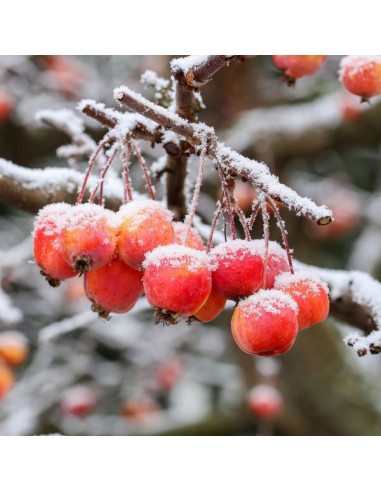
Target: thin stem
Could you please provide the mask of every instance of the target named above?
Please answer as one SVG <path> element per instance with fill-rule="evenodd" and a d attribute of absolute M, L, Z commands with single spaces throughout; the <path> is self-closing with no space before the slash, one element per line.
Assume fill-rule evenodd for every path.
<path fill-rule="evenodd" d="M 266 201 L 262 199 L 261 204 L 262 216 L 263 220 L 264 234 L 265 247 L 264 264 L 264 270 L 262 284 L 262 288 L 265 289 L 267 276 L 268 264 L 268 260 L 269 238 L 269 216 L 266 205 Z"/>
<path fill-rule="evenodd" d="M 212 223 L 210 228 L 210 232 L 207 244 L 206 252 L 209 253 L 212 245 L 213 235 L 222 211 L 222 207 L 220 202 L 218 202 L 218 205 L 214 215 Z"/>
<path fill-rule="evenodd" d="M 199 170 L 192 200 L 188 213 L 186 221 L 186 228 L 183 240 L 183 244 L 185 245 L 187 241 L 193 221 L 197 205 L 199 199 L 200 193 L 203 177 L 205 164 L 206 146 L 201 150 Z"/>
<path fill-rule="evenodd" d="M 236 213 L 241 223 L 244 230 L 245 236 L 245 238 L 248 242 L 251 239 L 250 234 L 248 227 L 247 222 L 245 215 L 242 210 L 238 205 L 236 205 L 235 210 Z"/>
<path fill-rule="evenodd" d="M 249 220 L 249 230 L 251 231 L 252 229 L 259 210 L 261 203 L 260 199 L 257 198 L 257 199 L 253 201 L 252 206 L 252 213 Z"/>
<path fill-rule="evenodd" d="M 224 196 L 224 201 L 226 209 L 228 213 L 231 231 L 233 240 L 236 240 L 236 233 L 234 225 L 234 219 L 233 212 L 231 206 L 229 194 L 227 185 L 225 177 L 220 162 L 217 161 L 217 165 L 218 173 L 220 178 Z"/>
<path fill-rule="evenodd" d="M 99 197 L 98 201 L 99 205 L 103 205 L 103 190 L 104 180 L 107 173 L 113 160 L 118 152 L 119 148 L 116 144 L 110 154 L 101 172 L 98 182 L 91 195 L 89 201 L 89 203 L 93 203 L 95 199 L 95 197 L 99 188 Z"/>
<path fill-rule="evenodd" d="M 283 243 L 287 253 L 287 255 L 290 271 L 293 275 L 295 273 L 294 272 L 291 253 L 290 250 L 287 236 L 287 232 L 285 229 L 284 225 L 283 220 L 282 220 L 275 202 L 274 201 L 271 197 L 267 196 L 267 201 L 271 207 L 276 217 L 278 226 L 281 232 L 282 236 Z"/>
<path fill-rule="evenodd" d="M 150 196 L 152 200 L 155 200 L 155 196 L 147 167 L 144 159 L 140 151 L 140 150 L 136 144 L 132 142 L 131 144 L 135 154 L 141 166 L 145 179 Z"/>
<path fill-rule="evenodd" d="M 127 145 L 123 150 L 122 154 L 123 162 L 123 174 L 122 172 L 124 183 L 124 193 L 123 204 L 125 205 L 131 201 L 132 201 L 132 194 L 130 178 L 129 173 L 131 150 L 129 145 Z"/>
<path fill-rule="evenodd" d="M 77 205 L 81 204 L 86 187 L 88 179 L 90 175 L 92 169 L 100 152 L 105 145 L 115 139 L 115 137 L 113 136 L 107 136 L 106 134 L 106 136 L 100 143 L 97 148 L 92 155 L 89 161 L 89 163 L 84 179 L 80 192 L 77 199 L 76 205 Z"/>

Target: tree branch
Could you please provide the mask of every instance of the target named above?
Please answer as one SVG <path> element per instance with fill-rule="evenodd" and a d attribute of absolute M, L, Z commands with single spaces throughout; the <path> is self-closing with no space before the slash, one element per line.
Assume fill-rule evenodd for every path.
<path fill-rule="evenodd" d="M 325 225 L 332 221 L 332 212 L 325 206 L 318 206 L 311 200 L 305 197 L 301 197 L 294 191 L 279 182 L 278 178 L 270 173 L 268 168 L 265 164 L 246 158 L 217 142 L 213 129 L 204 124 L 190 123 L 172 112 L 153 103 L 123 85 L 114 91 L 114 97 L 118 102 L 127 106 L 130 110 L 143 115 L 161 126 L 182 136 L 194 147 L 199 147 L 207 140 L 207 154 L 212 160 L 222 162 L 227 171 L 240 175 L 251 181 L 257 190 L 261 191 L 284 204 L 291 211 L 315 221 L 320 225 Z"/>

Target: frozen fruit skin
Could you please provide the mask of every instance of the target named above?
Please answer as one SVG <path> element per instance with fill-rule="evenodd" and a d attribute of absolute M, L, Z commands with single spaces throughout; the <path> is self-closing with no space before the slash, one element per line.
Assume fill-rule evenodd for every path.
<path fill-rule="evenodd" d="M 0 400 L 7 394 L 14 384 L 15 378 L 12 370 L 4 364 L 0 362 Z"/>
<path fill-rule="evenodd" d="M 222 312 L 226 304 L 226 298 L 215 292 L 213 288 L 212 288 L 211 292 L 208 298 L 204 304 L 194 315 L 199 321 L 206 322 L 212 321 L 214 319 Z"/>
<path fill-rule="evenodd" d="M 117 223 L 115 213 L 98 205 L 92 204 L 82 204 L 73 207 L 62 230 L 61 237 L 61 251 L 67 263 L 77 270 L 83 272 L 99 268 L 110 262 L 113 257 L 115 252 Z"/>
<path fill-rule="evenodd" d="M 5 331 L 0 333 L 0 360 L 2 360 L 8 364 L 16 366 L 22 364 L 25 360 L 28 354 L 28 343 L 26 337 L 22 333 L 14 331 Z"/>
<path fill-rule="evenodd" d="M 246 353 L 264 356 L 274 356 L 279 355 L 289 350 L 295 341 L 298 332 L 297 311 L 297 305 L 291 296 L 279 291 L 271 290 L 262 290 L 257 293 L 240 302 L 234 311 L 231 323 L 232 334 L 239 347 Z"/>
<path fill-rule="evenodd" d="M 249 392 L 247 400 L 248 406 L 252 413 L 263 418 L 270 419 L 277 417 L 283 408 L 283 398 L 280 392 L 275 388 L 267 384 L 261 384 L 256 386 Z"/>
<path fill-rule="evenodd" d="M 269 241 L 268 250 L 267 270 L 266 275 L 266 281 L 263 287 L 265 289 L 272 289 L 274 285 L 275 278 L 280 274 L 289 271 L 289 265 L 286 251 L 275 241 Z M 262 239 L 252 241 L 257 245 L 264 262 L 265 256 L 265 241 Z"/>
<path fill-rule="evenodd" d="M 312 75 L 318 71 L 327 59 L 327 55 L 273 55 L 272 60 L 275 66 L 283 71 L 286 76 L 292 78 L 301 78 L 307 75 Z"/>
<path fill-rule="evenodd" d="M 173 243 L 175 238 L 172 220 L 172 213 L 166 209 L 158 202 L 151 200 L 138 200 L 121 207 L 117 214 L 120 220 L 117 248 L 120 258 L 131 267 L 140 270 L 146 254 L 159 246 Z"/>
<path fill-rule="evenodd" d="M 148 301 L 152 306 L 166 310 L 184 317 L 192 315 L 205 303 L 210 293 L 212 281 L 206 253 L 184 246 L 172 244 L 167 246 L 162 246 L 147 254 L 144 264 L 145 271 L 143 280 L 144 290 Z"/>
<path fill-rule="evenodd" d="M 128 312 L 135 304 L 143 292 L 142 273 L 133 269 L 117 258 L 109 263 L 98 269 L 85 273 L 84 281 L 85 291 L 87 296 L 93 303 L 107 312 L 122 313 Z"/>
<path fill-rule="evenodd" d="M 202 251 L 204 250 L 204 244 L 199 234 L 195 228 L 191 228 L 185 246 Z M 175 237 L 174 242 L 178 244 L 183 244 L 187 228 L 185 224 L 181 222 L 174 222 L 173 225 Z"/>
<path fill-rule="evenodd" d="M 54 203 L 46 206 L 40 210 L 35 220 L 33 233 L 34 239 L 34 257 L 37 264 L 52 285 L 58 285 L 60 281 L 76 276 L 79 273 L 73 269 L 65 260 L 60 250 L 61 232 L 64 225 L 68 213 L 72 207 L 64 203 Z"/>
<path fill-rule="evenodd" d="M 214 291 L 227 299 L 238 300 L 242 297 L 246 297 L 257 291 L 261 286 L 264 269 L 263 260 L 257 246 L 253 241 L 236 240 L 220 244 L 211 251 L 211 264 L 213 284 Z"/>
<path fill-rule="evenodd" d="M 365 100 L 381 93 L 381 57 L 375 56 L 347 56 L 342 59 L 340 65 L 339 77 L 343 85 L 348 91 L 365 99 Z"/>
<path fill-rule="evenodd" d="M 317 275 L 312 272 L 306 271 L 299 271 L 294 274 L 286 273 L 278 276 L 273 287 L 290 295 L 298 305 L 298 320 L 299 330 L 301 330 L 325 320 L 329 313 L 329 306 L 328 289 L 326 285 L 321 281 Z"/>

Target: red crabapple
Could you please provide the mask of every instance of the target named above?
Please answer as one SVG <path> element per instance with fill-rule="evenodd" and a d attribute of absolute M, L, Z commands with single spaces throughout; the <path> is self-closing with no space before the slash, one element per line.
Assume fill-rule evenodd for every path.
<path fill-rule="evenodd" d="M 226 302 L 226 298 L 215 292 L 213 287 L 208 298 L 202 307 L 196 312 L 192 315 L 198 320 L 203 322 L 207 322 L 211 321 L 217 317 L 221 313 L 225 306 Z"/>
<path fill-rule="evenodd" d="M 366 101 L 370 98 L 381 93 L 381 57 L 377 56 L 347 56 L 342 59 L 340 65 L 339 77 L 344 87 L 353 94 L 361 96 L 362 101 Z"/>
<path fill-rule="evenodd" d="M 204 250 L 204 243 L 197 230 L 191 227 L 185 246 L 202 251 Z M 184 244 L 184 237 L 186 233 L 187 227 L 183 222 L 174 222 L 173 225 L 175 238 L 174 236 L 174 242 L 178 244 Z"/>
<path fill-rule="evenodd" d="M 283 407 L 283 398 L 280 392 L 275 388 L 267 384 L 259 384 L 250 391 L 247 398 L 247 404 L 252 413 L 260 417 L 267 419 L 277 418 Z"/>
<path fill-rule="evenodd" d="M 358 99 L 348 94 L 341 100 L 341 112 L 343 120 L 348 121 L 356 120 L 363 112 L 363 107 Z"/>
<path fill-rule="evenodd" d="M 0 363 L 0 400 L 7 394 L 14 384 L 15 379 L 13 371 L 6 365 L 2 363 Z"/>
<path fill-rule="evenodd" d="M 238 300 L 242 297 L 246 297 L 257 291 L 261 286 L 264 268 L 263 261 L 261 254 L 255 242 L 242 240 L 234 240 L 219 245 L 211 251 L 211 264 L 213 284 L 214 291 L 227 299 Z"/>
<path fill-rule="evenodd" d="M 298 331 L 297 313 L 298 309 L 297 305 L 291 296 L 280 291 L 274 290 L 262 290 L 240 302 L 234 311 L 231 323 L 232 334 L 239 347 L 245 352 L 262 356 L 276 356 L 282 354 L 290 349 L 296 338 Z"/>
<path fill-rule="evenodd" d="M 178 356 L 174 356 L 158 365 L 154 373 L 154 379 L 159 389 L 164 391 L 168 391 L 175 386 L 184 371 L 184 363 L 182 359 Z"/>
<path fill-rule="evenodd" d="M 5 362 L 10 365 L 14 365 L 16 366 L 22 364 L 25 360 L 28 354 L 28 343 L 26 337 L 22 333 L 15 331 L 5 331 L 0 333 L 0 361 L 1 359 Z"/>
<path fill-rule="evenodd" d="M 69 98 L 77 95 L 83 87 L 85 80 L 85 75 L 80 65 L 71 57 L 59 55 L 47 55 L 44 57 L 48 67 L 47 73 L 56 90 L 62 94 L 65 97 Z"/>
<path fill-rule="evenodd" d="M 158 410 L 158 406 L 153 399 L 146 398 L 137 398 L 133 399 L 130 399 L 124 402 L 122 406 L 121 411 L 122 415 L 128 419 L 134 420 L 138 423 L 144 423 L 148 421 L 152 415 Z"/>
<path fill-rule="evenodd" d="M 294 274 L 288 273 L 282 274 L 276 278 L 274 287 L 291 296 L 298 305 L 298 325 L 300 330 L 321 322 L 327 318 L 329 311 L 329 306 L 328 289 L 325 283 L 321 281 L 319 277 L 314 273 L 309 271 L 299 271 Z"/>
<path fill-rule="evenodd" d="M 131 202 L 121 207 L 117 214 L 120 221 L 117 248 L 120 258 L 128 265 L 134 269 L 141 270 L 146 253 L 162 245 L 172 244 L 175 238 L 172 220 L 172 213 L 163 207 L 159 202 L 153 200 L 145 199 Z"/>
<path fill-rule="evenodd" d="M 143 292 L 142 273 L 131 268 L 118 258 L 99 268 L 85 273 L 84 282 L 85 291 L 88 298 L 93 303 L 92 308 L 101 317 L 108 319 L 110 312 L 119 313 L 124 313 L 130 311 Z"/>
<path fill-rule="evenodd" d="M 8 120 L 13 110 L 14 104 L 13 100 L 10 94 L 4 90 L 0 90 L 0 122 L 4 122 Z"/>
<path fill-rule="evenodd" d="M 275 278 L 280 274 L 289 271 L 289 265 L 286 251 L 275 241 L 269 241 L 268 250 L 267 270 L 266 275 L 266 281 L 265 286 L 262 287 L 265 289 L 272 289 L 274 284 Z M 265 242 L 262 238 L 261 240 L 254 240 L 253 242 L 258 245 L 258 248 L 264 261 L 265 255 Z"/>
<path fill-rule="evenodd" d="M 82 385 L 78 385 L 67 389 L 64 393 L 59 404 L 62 414 L 66 416 L 83 417 L 93 412 L 98 399 L 95 390 L 90 387 Z"/>
<path fill-rule="evenodd" d="M 241 180 L 236 180 L 234 189 L 234 193 L 233 193 L 238 205 L 243 211 L 246 215 L 250 214 L 252 207 L 253 202 L 256 198 L 257 194 L 253 185 L 249 182 L 244 182 Z"/>
<path fill-rule="evenodd" d="M 110 262 L 114 255 L 116 244 L 116 235 L 117 225 L 115 213 L 98 205 L 86 203 L 74 206 L 68 215 L 65 224 L 62 229 L 61 236 L 61 251 L 67 263 L 82 273 L 99 268 Z"/>
<path fill-rule="evenodd" d="M 41 271 L 51 286 L 56 287 L 64 280 L 76 276 L 78 272 L 73 269 L 65 260 L 60 250 L 61 232 L 68 214 L 71 210 L 71 206 L 65 203 L 56 203 L 45 206 L 41 209 L 38 214 L 34 224 L 34 258 Z"/>
<path fill-rule="evenodd" d="M 158 247 L 147 255 L 144 265 L 145 271 L 143 281 L 144 289 L 148 302 L 156 308 L 185 317 L 192 315 L 200 309 L 206 301 L 210 293 L 212 281 L 208 261 L 208 256 L 204 252 L 176 244 Z"/>
<path fill-rule="evenodd" d="M 301 78 L 307 75 L 312 75 L 318 71 L 327 59 L 327 55 L 272 55 L 272 60 L 275 66 L 283 71 L 284 76 L 288 83 L 292 85 L 295 79 Z"/>

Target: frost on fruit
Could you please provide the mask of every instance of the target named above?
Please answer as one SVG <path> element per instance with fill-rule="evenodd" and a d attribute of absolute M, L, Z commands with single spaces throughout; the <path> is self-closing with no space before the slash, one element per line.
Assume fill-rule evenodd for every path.
<path fill-rule="evenodd" d="M 297 315 L 298 311 L 298 307 L 297 304 L 291 296 L 285 293 L 274 290 L 261 290 L 244 300 L 239 302 L 238 306 L 242 309 L 243 315 L 247 318 L 251 318 L 257 321 L 263 316 L 267 314 L 281 314 L 285 308 L 291 308 Z"/>
<path fill-rule="evenodd" d="M 312 271 L 304 270 L 298 270 L 294 274 L 288 273 L 283 273 L 276 277 L 274 285 L 274 289 L 280 289 L 287 286 L 301 282 L 307 285 L 308 287 L 313 293 L 318 294 L 319 292 L 319 286 L 323 288 L 326 294 L 330 294 L 329 293 L 328 285 L 319 278 L 318 274 Z"/>

